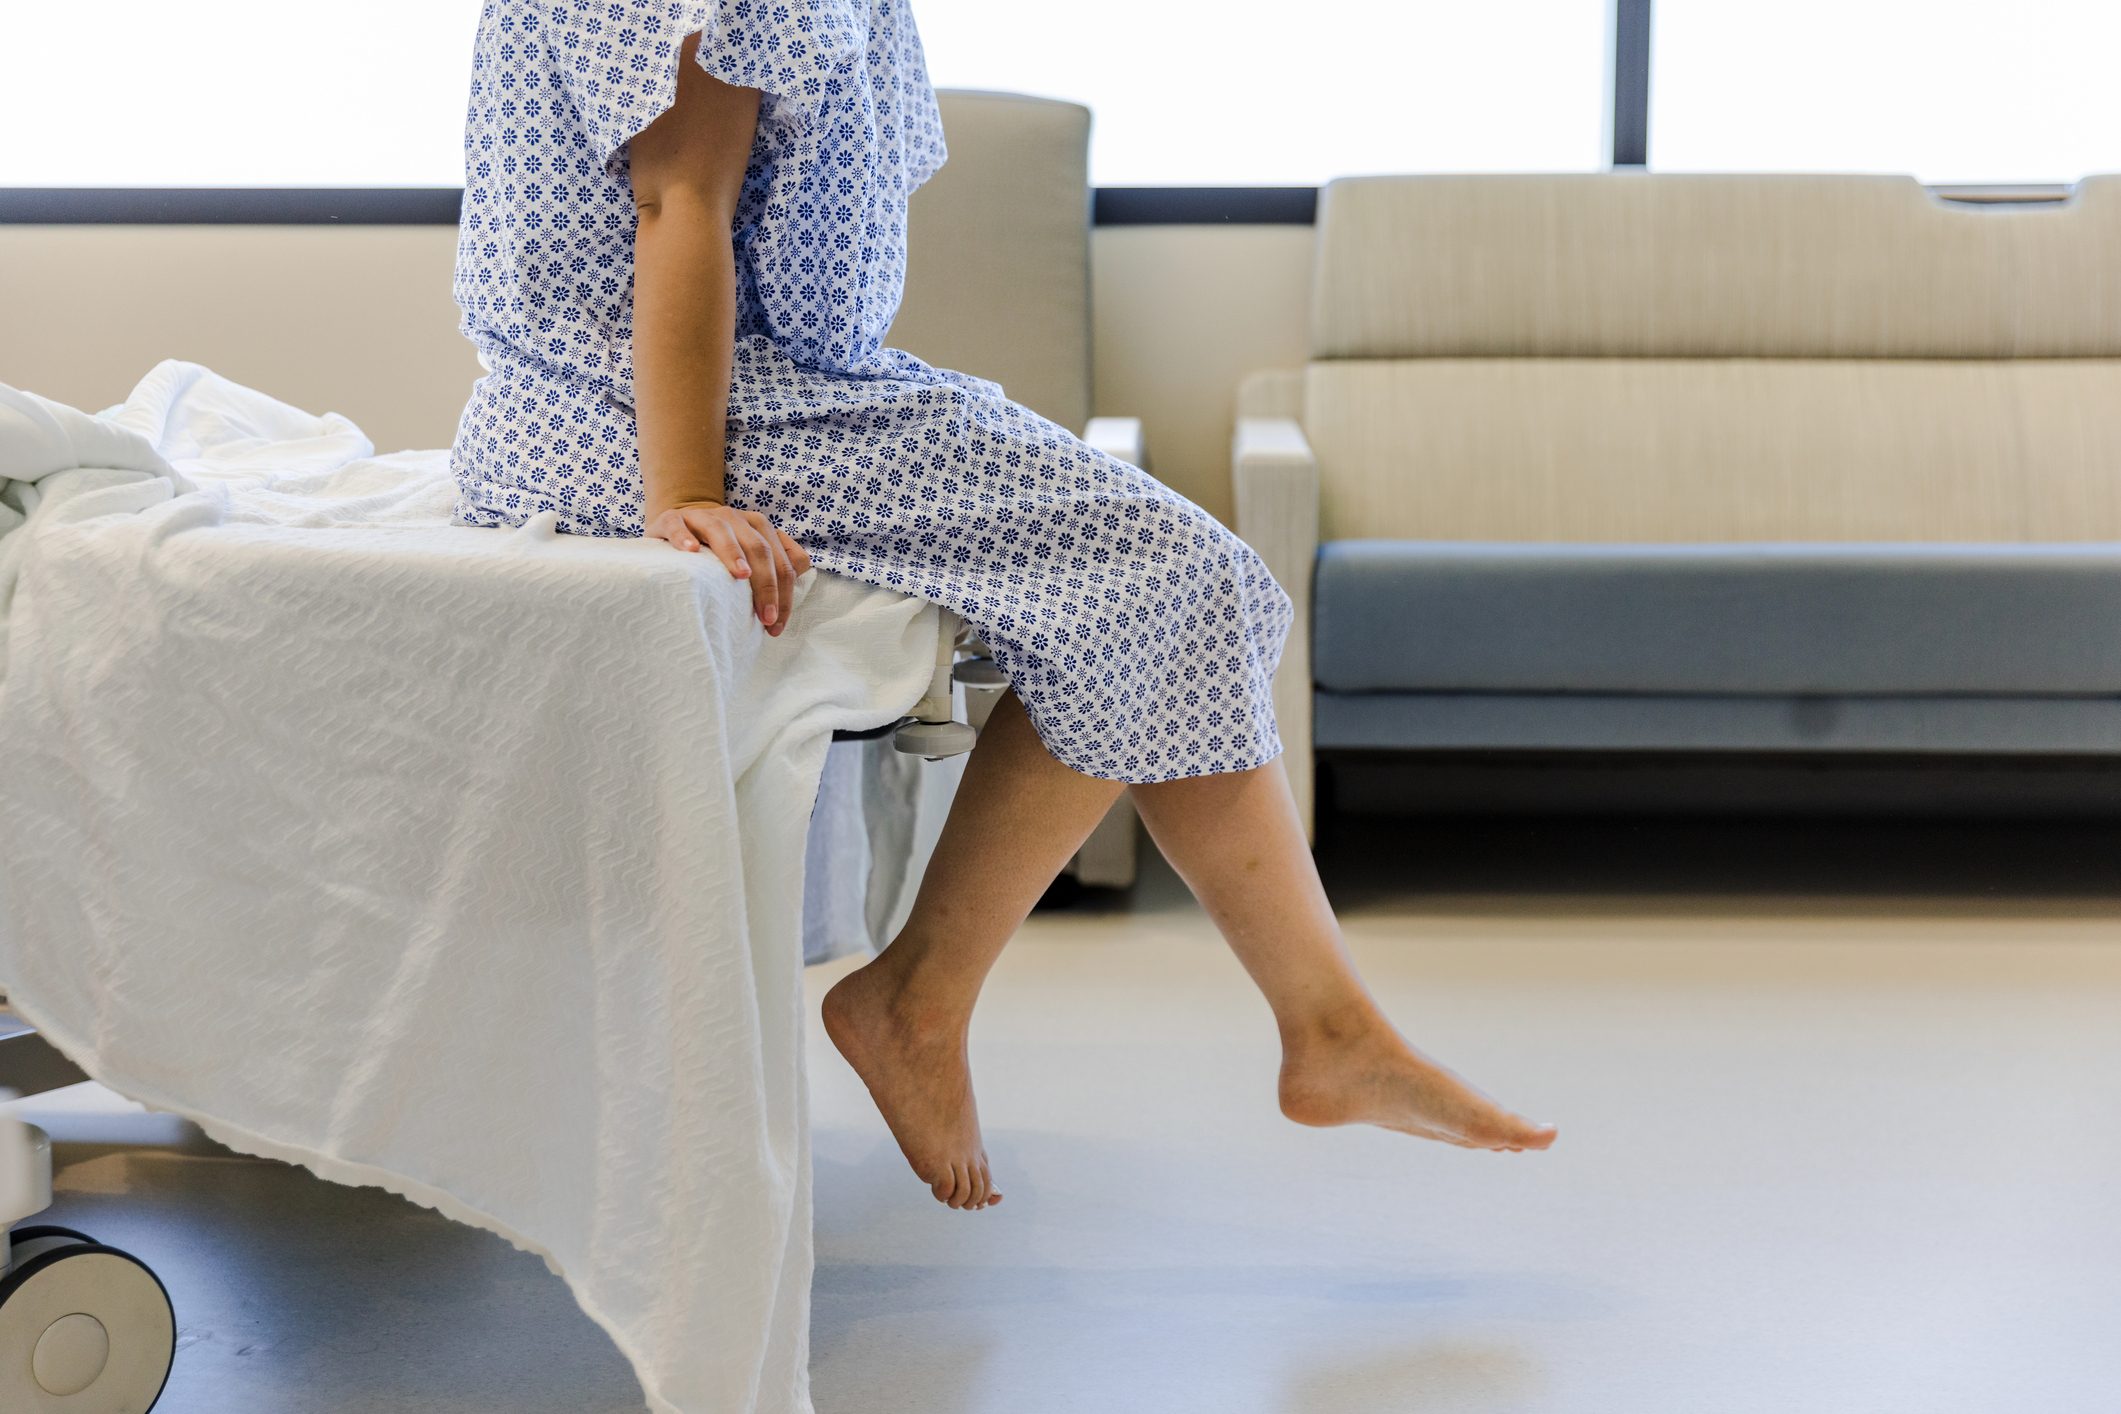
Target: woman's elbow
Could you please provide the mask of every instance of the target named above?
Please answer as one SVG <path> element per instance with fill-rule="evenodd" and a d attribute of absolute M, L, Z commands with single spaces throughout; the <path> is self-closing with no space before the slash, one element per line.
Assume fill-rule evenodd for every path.
<path fill-rule="evenodd" d="M 729 231 L 734 219 L 734 203 L 724 195 L 710 190 L 701 184 L 682 180 L 638 185 L 633 194 L 635 210 L 640 226 Z"/>

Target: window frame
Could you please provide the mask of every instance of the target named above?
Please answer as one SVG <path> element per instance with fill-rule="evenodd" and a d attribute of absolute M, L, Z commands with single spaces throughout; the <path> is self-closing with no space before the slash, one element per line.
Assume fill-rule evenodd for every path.
<path fill-rule="evenodd" d="M 456 225 L 463 193 L 459 187 L 0 188 L 0 225 L 165 224 L 200 225 Z M 1303 186 L 1104 186 L 1093 192 L 1092 221 L 1097 226 L 1174 225 L 1312 225 L 1319 188 Z M 1610 171 L 1647 169 L 1654 0 L 1608 0 L 1606 138 Z M 1942 199 L 1975 203 L 2035 203 L 2067 200 L 2070 186 L 2026 185 L 1931 188 Z"/>

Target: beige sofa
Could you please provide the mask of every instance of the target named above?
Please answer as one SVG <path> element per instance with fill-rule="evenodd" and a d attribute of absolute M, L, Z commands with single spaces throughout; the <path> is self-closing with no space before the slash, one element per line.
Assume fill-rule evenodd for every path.
<path fill-rule="evenodd" d="M 2121 754 L 2121 176 L 2088 179 L 2064 205 L 1982 206 L 1946 203 L 1905 177 L 1635 175 L 1370 178 L 1335 181 L 1321 193 L 1308 363 L 1252 376 L 1241 388 L 1233 459 L 1238 527 L 1299 602 L 1299 623 L 1276 686 L 1289 762 L 1309 818 L 1313 749 Z"/>

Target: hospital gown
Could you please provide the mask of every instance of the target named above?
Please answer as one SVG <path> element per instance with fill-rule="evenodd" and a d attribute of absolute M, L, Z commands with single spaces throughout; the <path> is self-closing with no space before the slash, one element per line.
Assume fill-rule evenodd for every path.
<path fill-rule="evenodd" d="M 1201 508 L 1010 399 L 998 384 L 884 346 L 904 282 L 907 197 L 944 163 L 946 144 L 908 0 L 487 0 L 478 23 L 466 133 L 466 184 L 454 284 L 463 324 L 486 369 L 464 410 L 452 453 L 460 524 L 508 527 L 550 510 L 564 532 L 638 537 L 644 528 L 630 365 L 634 227 L 626 142 L 672 103 L 682 40 L 699 32 L 698 63 L 724 82 L 762 90 L 759 123 L 733 226 L 739 289 L 725 459 L 728 503 L 759 512 L 805 547 L 819 568 L 945 604 L 978 630 L 1053 756 L 1084 774 L 1136 784 L 1258 766 L 1279 752 L 1269 687 L 1292 616 L 1290 601 L 1254 553 Z"/>

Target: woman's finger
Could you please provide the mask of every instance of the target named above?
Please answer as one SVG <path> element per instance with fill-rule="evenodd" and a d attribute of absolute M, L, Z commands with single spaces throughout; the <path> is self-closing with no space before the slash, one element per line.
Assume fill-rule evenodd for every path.
<path fill-rule="evenodd" d="M 682 511 L 671 511 L 658 518 L 658 528 L 655 532 L 676 548 L 688 552 L 700 552 L 701 546 L 697 532 Z"/>
<path fill-rule="evenodd" d="M 755 609 L 764 625 L 770 630 L 779 619 L 780 603 L 777 557 L 769 538 L 746 520 L 733 522 L 732 530 L 752 565 L 752 585 Z"/>
<path fill-rule="evenodd" d="M 799 544 L 783 532 L 776 532 L 788 554 L 794 573 L 798 575 L 808 572 L 812 566 L 808 552 Z"/>
<path fill-rule="evenodd" d="M 709 529 L 721 523 L 712 506 L 693 505 L 678 508 L 670 514 L 681 520 L 696 539 L 706 543 Z"/>
<path fill-rule="evenodd" d="M 792 614 L 792 603 L 796 573 L 780 535 L 769 528 L 764 536 L 772 548 L 776 563 L 779 610 L 775 628 L 776 633 L 784 630 Z"/>
<path fill-rule="evenodd" d="M 750 569 L 747 558 L 726 524 L 716 517 L 703 517 L 699 527 L 700 536 L 734 578 L 743 579 L 749 577 Z"/>

